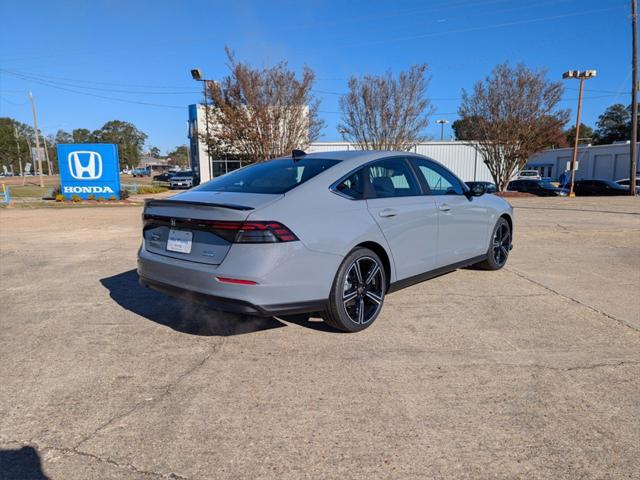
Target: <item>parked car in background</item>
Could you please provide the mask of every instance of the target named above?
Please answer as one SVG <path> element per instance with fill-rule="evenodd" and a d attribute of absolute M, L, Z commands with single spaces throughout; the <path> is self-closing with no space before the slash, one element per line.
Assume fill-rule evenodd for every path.
<path fill-rule="evenodd" d="M 197 178 L 194 172 L 190 170 L 177 172 L 169 179 L 169 184 L 171 189 L 183 188 L 187 189 L 197 185 Z"/>
<path fill-rule="evenodd" d="M 381 311 L 386 294 L 464 266 L 475 265 L 487 270 L 498 270 L 506 264 L 512 244 L 513 210 L 509 203 L 496 195 L 484 195 L 484 186 L 472 190 L 441 164 L 425 157 L 405 152 L 353 151 L 306 153 L 297 150 L 293 156 L 257 163 L 219 177 L 196 188 L 167 199 L 147 200 L 143 215 L 143 241 L 138 256 L 138 273 L 142 285 L 193 301 L 206 301 L 217 309 L 270 317 L 318 311 L 329 325 L 351 333 L 370 326 Z"/>
<path fill-rule="evenodd" d="M 616 181 L 617 184 L 624 186 L 629 186 L 630 184 L 630 179 L 628 178 L 624 178 L 626 179 L 621 179 Z M 637 172 L 636 177 L 636 187 L 640 186 L 640 172 Z"/>
<path fill-rule="evenodd" d="M 605 196 L 628 195 L 629 191 L 629 186 L 621 185 L 611 180 L 593 179 L 587 180 L 579 180 L 574 183 L 574 193 L 578 196 Z"/>
<path fill-rule="evenodd" d="M 494 183 L 486 181 L 469 181 L 464 183 L 468 186 L 470 190 L 473 190 L 476 185 L 484 185 L 485 189 L 485 193 L 496 193 L 498 189 L 497 188 L 497 187 Z"/>
<path fill-rule="evenodd" d="M 162 182 L 169 182 L 169 180 L 178 172 L 165 172 L 160 174 L 153 176 L 153 181 Z"/>
<path fill-rule="evenodd" d="M 539 196 L 568 196 L 569 190 L 555 186 L 549 182 L 538 180 L 514 180 L 509 183 L 507 187 L 507 191 L 515 191 L 533 194 Z"/>
<path fill-rule="evenodd" d="M 521 180 L 519 179 L 528 180 L 542 180 L 542 178 L 540 174 L 537 170 L 523 170 L 519 172 L 518 173 L 516 179 Z"/>
<path fill-rule="evenodd" d="M 150 170 L 146 168 L 136 168 L 138 169 L 134 169 L 132 172 L 133 177 L 140 177 L 149 176 L 150 174 Z"/>

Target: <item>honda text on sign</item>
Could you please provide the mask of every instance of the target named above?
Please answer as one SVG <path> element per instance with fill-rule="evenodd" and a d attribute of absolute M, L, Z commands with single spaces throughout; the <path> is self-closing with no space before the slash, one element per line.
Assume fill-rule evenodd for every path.
<path fill-rule="evenodd" d="M 102 197 L 106 199 L 112 197 L 120 198 L 120 192 L 119 161 L 117 145 L 113 144 L 58 144 L 58 159 L 61 182 L 61 192 L 67 199 L 75 195 L 85 199 L 92 195 L 96 198 Z"/>

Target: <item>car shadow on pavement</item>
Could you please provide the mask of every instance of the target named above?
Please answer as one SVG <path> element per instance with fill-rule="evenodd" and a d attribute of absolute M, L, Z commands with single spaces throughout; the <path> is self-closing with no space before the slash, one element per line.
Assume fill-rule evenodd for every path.
<path fill-rule="evenodd" d="M 0 478 L 4 480 L 49 480 L 49 477 L 42 471 L 41 460 L 37 450 L 31 446 L 25 446 L 16 450 L 4 450 L 0 449 Z"/>
<path fill-rule="evenodd" d="M 100 279 L 101 284 L 109 290 L 111 298 L 124 308 L 157 323 L 167 326 L 179 332 L 193 335 L 208 336 L 230 336 L 267 330 L 287 326 L 283 321 L 314 330 L 333 333 L 342 333 L 332 328 L 317 318 L 312 318 L 307 314 L 284 316 L 280 319 L 273 317 L 262 317 L 224 312 L 211 308 L 205 305 L 194 303 L 171 297 L 142 286 L 138 282 L 138 276 L 136 270 L 130 270 L 111 277 Z"/>
<path fill-rule="evenodd" d="M 111 298 L 124 308 L 138 315 L 182 333 L 204 336 L 230 336 L 267 330 L 286 326 L 286 324 L 272 317 L 261 317 L 223 312 L 200 304 L 188 302 L 165 295 L 144 287 L 139 284 L 136 270 L 131 270 L 109 277 L 100 280 L 101 284 L 109 290 Z"/>

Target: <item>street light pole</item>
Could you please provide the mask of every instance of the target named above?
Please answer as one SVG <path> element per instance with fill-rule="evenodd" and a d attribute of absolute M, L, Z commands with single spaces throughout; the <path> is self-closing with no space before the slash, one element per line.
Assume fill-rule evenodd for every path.
<path fill-rule="evenodd" d="M 205 108 L 205 126 L 206 132 L 205 147 L 207 155 L 207 159 L 209 175 L 209 179 L 211 179 L 213 175 L 212 169 L 210 152 L 209 145 L 210 138 L 209 119 L 208 101 L 207 94 L 207 88 L 209 80 L 204 79 L 200 70 L 201 69 L 192 69 L 191 72 L 192 78 L 197 81 L 201 81 L 203 84 L 204 106 Z M 198 127 L 198 136 L 199 134 L 199 125 Z"/>
<path fill-rule="evenodd" d="M 595 77 L 597 72 L 594 70 L 589 70 L 583 71 L 573 70 L 563 73 L 563 79 L 575 78 L 580 80 L 579 95 L 578 99 L 577 114 L 575 130 L 575 137 L 572 161 L 570 165 L 571 174 L 570 177 L 570 188 L 569 197 L 575 197 L 574 188 L 575 175 L 579 140 L 579 134 L 581 111 L 584 80 Z"/>
<path fill-rule="evenodd" d="M 440 141 L 443 141 L 443 139 L 444 125 L 449 123 L 449 121 L 448 120 L 440 119 L 435 122 L 441 125 L 441 132 Z"/>
<path fill-rule="evenodd" d="M 631 93 L 632 115 L 630 143 L 630 170 L 629 195 L 636 195 L 636 190 L 637 148 L 638 111 L 637 95 L 638 87 L 637 42 L 637 0 L 631 0 L 631 6 L 632 28 L 632 89 Z"/>

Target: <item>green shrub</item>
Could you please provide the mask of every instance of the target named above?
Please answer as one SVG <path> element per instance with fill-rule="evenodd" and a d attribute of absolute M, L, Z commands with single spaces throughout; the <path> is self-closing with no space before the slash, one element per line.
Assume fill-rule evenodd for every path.
<path fill-rule="evenodd" d="M 150 194 L 161 193 L 167 191 L 168 189 L 167 187 L 159 186 L 148 185 L 144 185 L 142 186 L 138 186 L 137 193 L 140 194 Z"/>
<path fill-rule="evenodd" d="M 130 196 L 129 191 L 125 189 L 120 191 L 120 198 L 122 199 L 126 199 Z"/>
<path fill-rule="evenodd" d="M 105 201 L 105 197 L 101 196 L 97 198 L 98 203 L 99 202 L 103 202 Z"/>
<path fill-rule="evenodd" d="M 94 194 L 90 194 L 87 198 L 89 200 L 95 200 L 96 198 Z"/>
<path fill-rule="evenodd" d="M 81 197 L 77 195 L 73 195 L 71 198 L 71 199 L 74 203 L 78 203 L 82 201 L 82 199 Z"/>
<path fill-rule="evenodd" d="M 63 195 L 59 193 L 55 195 L 55 201 L 58 202 L 63 202 L 65 199 L 64 195 Z"/>

